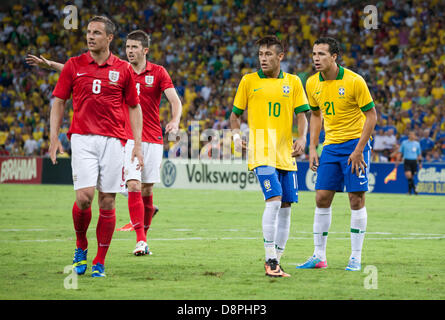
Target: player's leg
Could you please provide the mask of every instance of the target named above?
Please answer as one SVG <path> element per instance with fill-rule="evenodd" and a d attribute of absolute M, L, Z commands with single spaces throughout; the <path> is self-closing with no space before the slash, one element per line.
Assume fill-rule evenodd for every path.
<path fill-rule="evenodd" d="M 282 202 L 281 207 L 278 213 L 277 218 L 277 224 L 275 238 L 275 245 L 277 260 L 279 264 L 283 255 L 285 248 L 289 235 L 291 220 L 291 202 Z"/>
<path fill-rule="evenodd" d="M 76 199 L 73 205 L 72 212 L 73 223 L 76 234 L 76 247 L 73 262 L 73 268 L 77 274 L 81 275 L 85 273 L 87 266 L 87 258 L 88 248 L 87 231 L 90 224 L 92 214 L 91 211 L 91 205 L 94 197 L 97 181 L 99 169 L 97 160 L 98 156 L 94 141 L 94 137 L 75 134 L 71 136 L 71 145 L 72 151 L 71 162 L 74 188 L 76 195 Z"/>
<path fill-rule="evenodd" d="M 282 188 L 279 181 L 277 169 L 267 166 L 261 166 L 254 169 L 254 171 L 257 176 L 263 192 L 265 200 L 265 208 L 263 212 L 262 221 L 263 240 L 265 252 L 265 265 L 266 275 L 272 277 L 286 277 L 290 275 L 283 272 L 280 267 L 277 259 L 277 255 L 275 247 L 275 238 L 277 222 L 277 217 L 281 207 Z"/>
<path fill-rule="evenodd" d="M 93 270 L 92 277 L 105 277 L 104 268 L 106 255 L 110 246 L 116 223 L 115 206 L 115 193 L 109 193 L 99 192 L 98 196 L 99 212 L 99 217 L 98 222 L 96 228 L 96 235 L 98 248 L 96 257 L 93 260 Z"/>
<path fill-rule="evenodd" d="M 351 240 L 351 253 L 348 265 L 345 270 L 352 271 L 357 271 L 361 270 L 361 260 L 363 244 L 364 239 L 367 225 L 367 213 L 365 205 L 365 192 L 364 191 L 360 192 L 349 192 L 349 198 L 351 210 L 351 227 L 350 232 Z"/>
<path fill-rule="evenodd" d="M 91 208 L 91 204 L 93 200 L 95 191 L 95 187 L 89 187 L 76 190 L 76 199 L 73 206 L 72 211 L 73 222 L 76 235 L 76 247 L 73 262 L 73 268 L 78 275 L 83 275 L 87 268 L 87 258 L 88 248 L 87 231 L 90 224 L 92 215 Z"/>
<path fill-rule="evenodd" d="M 144 232 L 143 222 L 144 218 L 144 206 L 141 191 L 141 168 L 137 158 L 131 159 L 134 146 L 134 140 L 128 140 L 125 146 L 124 175 L 124 184 L 128 191 L 128 206 L 132 230 L 134 230 L 136 234 L 136 246 L 133 252 L 134 255 L 139 256 L 148 254 L 148 246 L 146 242 L 146 236 Z"/>
<path fill-rule="evenodd" d="M 151 225 L 152 219 L 157 209 L 153 204 L 153 191 L 154 183 L 143 183 L 142 186 L 142 196 L 144 207 L 144 217 L 143 221 L 144 225 L 144 231 L 146 235 Z"/>
<path fill-rule="evenodd" d="M 409 162 L 410 161 L 405 160 L 404 163 L 404 170 L 405 176 L 407 180 L 408 188 L 408 194 L 411 194 L 413 187 L 414 182 L 413 181 L 413 175 L 411 166 Z"/>
<path fill-rule="evenodd" d="M 115 204 L 115 194 L 121 192 L 122 172 L 124 164 L 124 148 L 119 139 L 101 136 L 97 136 L 97 144 L 100 149 L 99 166 L 99 176 L 97 182 L 97 188 L 99 192 L 98 202 L 99 204 L 99 217 L 96 229 L 96 235 L 98 246 L 97 254 L 93 261 L 93 277 L 105 277 L 104 266 L 106 255 L 110 246 L 116 223 Z"/>
<path fill-rule="evenodd" d="M 144 230 L 146 235 L 151 225 L 152 219 L 159 209 L 153 205 L 153 190 L 154 184 L 160 182 L 160 169 L 162 161 L 163 146 L 162 144 L 148 143 L 144 143 L 144 163 L 145 165 L 142 171 L 142 197 L 144 205 Z"/>
<path fill-rule="evenodd" d="M 326 261 L 326 251 L 328 235 L 329 230 L 331 225 L 332 217 L 332 210 L 331 206 L 333 199 L 335 195 L 335 191 L 329 190 L 316 190 L 316 206 L 315 210 L 313 227 L 314 241 L 314 255 L 322 261 Z"/>
<path fill-rule="evenodd" d="M 284 252 L 287 241 L 289 236 L 291 220 L 291 204 L 295 202 L 296 204 L 298 201 L 298 184 L 297 173 L 294 171 L 289 171 L 279 170 L 279 177 L 282 189 L 282 203 L 277 218 L 277 228 L 275 238 L 275 246 L 277 255 L 277 259 L 279 263 Z"/>
<path fill-rule="evenodd" d="M 363 157 L 366 164 L 366 168 L 364 171 L 360 170 L 358 176 L 356 172 L 351 172 L 351 165 L 344 161 L 344 171 L 346 191 L 348 192 L 351 211 L 351 221 L 350 225 L 351 239 L 351 255 L 346 270 L 351 271 L 357 271 L 361 270 L 361 256 L 363 244 L 367 223 L 367 213 L 365 205 L 365 193 L 368 189 L 368 182 L 370 162 L 370 150 L 365 150 L 363 153 Z"/>
<path fill-rule="evenodd" d="M 315 199 L 316 205 L 314 216 L 313 230 L 314 248 L 314 253 L 306 262 L 296 267 L 300 269 L 327 268 L 327 263 L 326 250 L 328 235 L 332 218 L 332 212 L 331 205 L 336 191 L 342 191 L 344 186 L 342 169 L 340 165 L 339 160 L 332 145 L 327 145 L 323 150 L 320 160 L 319 167 L 317 168 L 316 195 Z"/>

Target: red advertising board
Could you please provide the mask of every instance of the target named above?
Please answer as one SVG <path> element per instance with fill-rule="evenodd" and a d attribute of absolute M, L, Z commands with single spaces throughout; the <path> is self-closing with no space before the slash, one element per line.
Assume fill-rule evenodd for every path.
<path fill-rule="evenodd" d="M 0 183 L 7 183 L 40 184 L 42 180 L 42 158 L 36 157 L 0 157 Z"/>

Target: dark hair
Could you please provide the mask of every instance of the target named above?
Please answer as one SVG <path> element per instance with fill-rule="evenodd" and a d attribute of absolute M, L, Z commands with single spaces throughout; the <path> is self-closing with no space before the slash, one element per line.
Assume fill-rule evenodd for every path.
<path fill-rule="evenodd" d="M 100 22 L 104 23 L 105 27 L 105 31 L 107 35 L 112 34 L 114 35 L 116 29 L 115 25 L 108 17 L 104 16 L 93 16 L 88 22 L 88 24 L 92 22 Z"/>
<path fill-rule="evenodd" d="M 268 35 L 256 41 L 256 45 L 260 46 L 258 47 L 265 45 L 266 47 L 275 46 L 277 50 L 277 53 L 281 53 L 284 52 L 285 47 L 283 41 L 280 40 L 277 36 L 273 35 Z"/>
<path fill-rule="evenodd" d="M 340 54 L 340 47 L 339 43 L 336 39 L 329 37 L 321 37 L 314 42 L 314 45 L 323 44 L 328 44 L 329 48 L 329 52 L 331 55 L 336 54 L 337 54 L 338 57 Z"/>
<path fill-rule="evenodd" d="M 142 45 L 143 48 L 149 48 L 151 40 L 150 36 L 145 32 L 141 30 L 136 30 L 131 32 L 127 35 L 126 40 L 133 40 L 140 41 Z"/>

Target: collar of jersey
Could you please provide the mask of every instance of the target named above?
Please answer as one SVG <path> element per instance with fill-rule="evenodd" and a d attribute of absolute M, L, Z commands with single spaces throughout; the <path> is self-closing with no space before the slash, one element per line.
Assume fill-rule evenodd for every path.
<path fill-rule="evenodd" d="M 259 69 L 258 72 L 257 71 L 259 77 L 263 79 L 267 79 L 268 77 L 263 73 L 262 69 Z M 278 79 L 283 79 L 284 77 L 283 71 L 281 69 L 278 77 Z"/>
<path fill-rule="evenodd" d="M 105 63 L 99 66 L 103 66 L 107 64 L 111 66 L 112 65 L 113 65 L 115 60 L 115 56 L 110 52 L 110 54 L 108 58 L 105 62 Z M 94 63 L 98 64 L 96 62 L 91 55 L 90 51 L 89 50 L 86 54 L 87 61 L 89 64 Z"/>
<path fill-rule="evenodd" d="M 146 64 L 145 70 L 144 68 L 141 72 L 142 73 L 140 73 L 137 75 L 141 75 L 148 71 L 151 71 L 152 69 L 152 65 L 147 59 Z M 135 72 L 133 68 L 132 69 L 134 74 L 137 74 L 136 72 Z"/>
<path fill-rule="evenodd" d="M 342 80 L 344 75 L 344 68 L 338 64 L 336 65 L 339 67 L 339 71 L 336 79 L 334 80 Z M 319 72 L 319 79 L 320 83 L 321 81 L 325 81 L 322 76 L 321 72 Z"/>

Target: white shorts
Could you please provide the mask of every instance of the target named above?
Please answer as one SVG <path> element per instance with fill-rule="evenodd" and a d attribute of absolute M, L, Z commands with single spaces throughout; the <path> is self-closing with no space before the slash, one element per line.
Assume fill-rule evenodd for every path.
<path fill-rule="evenodd" d="M 162 161 L 163 153 L 163 145 L 154 143 L 142 142 L 142 149 L 144 166 L 141 172 L 138 161 L 136 157 L 132 163 L 131 160 L 132 152 L 134 145 L 134 140 L 128 140 L 125 147 L 124 178 L 125 183 L 129 180 L 137 180 L 143 183 L 160 183 L 160 169 Z"/>
<path fill-rule="evenodd" d="M 119 193 L 122 187 L 121 184 L 123 175 L 124 153 L 124 147 L 119 139 L 113 137 L 109 137 L 97 135 L 85 135 L 73 134 L 71 138 L 71 145 L 72 153 L 71 160 L 74 188 L 76 190 L 88 187 L 95 187 L 100 191 L 106 193 Z"/>

